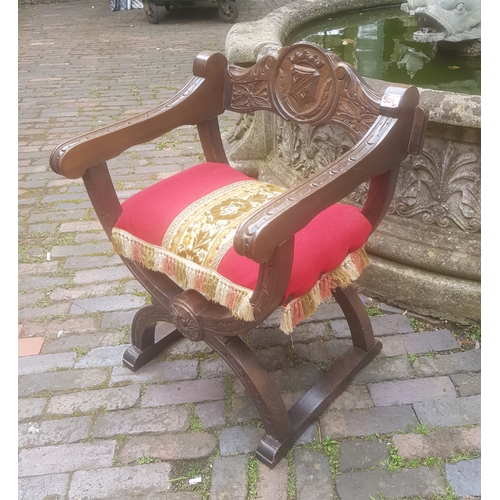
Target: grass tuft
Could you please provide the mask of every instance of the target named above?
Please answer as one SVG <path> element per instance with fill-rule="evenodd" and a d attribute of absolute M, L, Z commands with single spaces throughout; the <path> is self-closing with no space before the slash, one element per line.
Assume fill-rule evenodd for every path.
<path fill-rule="evenodd" d="M 247 500 L 257 500 L 257 491 L 258 471 L 258 467 L 259 461 L 254 457 L 250 457 L 247 468 L 247 477 L 248 483 Z"/>

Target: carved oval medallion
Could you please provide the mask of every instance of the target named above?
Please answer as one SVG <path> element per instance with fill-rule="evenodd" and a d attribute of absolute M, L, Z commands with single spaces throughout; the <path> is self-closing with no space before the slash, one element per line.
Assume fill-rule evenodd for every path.
<path fill-rule="evenodd" d="M 329 57 L 326 53 L 312 45 L 306 44 L 297 44 L 286 50 L 282 50 L 274 70 L 274 76 L 269 82 L 274 88 L 271 93 L 276 107 L 286 117 L 302 123 L 312 123 L 321 121 L 336 104 L 336 82 Z"/>

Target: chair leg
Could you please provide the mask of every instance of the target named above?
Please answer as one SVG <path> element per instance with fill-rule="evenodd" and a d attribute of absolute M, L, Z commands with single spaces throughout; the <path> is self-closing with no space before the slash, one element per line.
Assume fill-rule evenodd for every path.
<path fill-rule="evenodd" d="M 279 390 L 267 371 L 262 365 L 255 354 L 240 337 L 222 338 L 206 333 L 204 340 L 211 347 L 225 360 L 242 383 L 255 405 L 260 414 L 266 433 L 278 442 L 284 440 L 291 432 L 290 420 Z"/>
<path fill-rule="evenodd" d="M 306 393 L 288 412 L 291 425 L 291 429 L 286 438 L 278 441 L 268 434 L 261 441 L 257 449 L 257 458 L 272 469 L 291 448 L 295 442 L 313 421 L 322 414 L 335 398 L 343 392 L 357 373 L 365 366 L 380 352 L 383 344 L 379 341 L 375 341 L 369 317 L 356 292 L 351 286 L 344 289 L 337 289 L 333 294 L 341 307 L 351 330 L 353 344 Z"/>
<path fill-rule="evenodd" d="M 181 338 L 182 334 L 176 329 L 155 342 L 155 332 L 158 322 L 163 321 L 170 323 L 171 319 L 169 312 L 162 306 L 156 304 L 154 305 L 146 306 L 139 310 L 134 317 L 131 328 L 131 341 L 132 345 L 125 351 L 123 358 L 123 364 L 134 372 L 156 357 L 164 348 Z"/>
<path fill-rule="evenodd" d="M 259 412 L 268 437 L 278 443 L 286 439 L 291 432 L 289 416 L 279 391 L 277 387 L 254 353 L 238 335 L 228 336 L 210 329 L 205 328 L 204 321 L 211 326 L 214 312 L 214 307 L 200 294 L 192 290 L 188 290 L 175 297 L 170 303 L 169 308 L 173 322 L 186 338 L 196 342 L 203 341 L 218 353 L 228 364 L 244 386 Z M 244 322 L 240 320 L 232 320 L 241 326 L 240 330 L 244 332 Z"/>
<path fill-rule="evenodd" d="M 353 345 L 365 351 L 369 350 L 376 344 L 370 319 L 356 291 L 351 285 L 343 289 L 339 288 L 335 289 L 332 294 L 335 299 L 340 306 L 348 323 L 351 334 Z"/>

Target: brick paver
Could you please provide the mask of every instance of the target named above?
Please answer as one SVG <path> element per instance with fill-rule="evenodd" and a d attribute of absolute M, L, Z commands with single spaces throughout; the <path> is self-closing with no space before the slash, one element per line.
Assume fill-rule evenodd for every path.
<path fill-rule="evenodd" d="M 416 354 L 419 353 L 425 353 L 431 351 L 436 352 L 457 349 L 459 347 L 459 343 L 449 330 L 440 330 L 438 331 L 433 331 L 410 333 L 404 336 L 404 340 L 408 353 Z"/>
<path fill-rule="evenodd" d="M 92 443 L 85 443 L 65 444 L 57 446 L 46 446 L 34 448 L 26 448 L 21 450 L 19 456 L 19 477 L 46 475 L 82 470 L 95 469 L 99 469 L 103 467 L 110 467 L 112 464 L 116 443 L 115 441 L 101 441 Z"/>
<path fill-rule="evenodd" d="M 425 377 L 452 374 L 463 372 L 478 372 L 481 368 L 481 354 L 480 350 L 473 350 L 464 352 L 452 353 L 446 356 L 440 354 L 433 358 L 421 357 L 415 362 L 414 367 L 417 376 L 421 377 Z"/>
<path fill-rule="evenodd" d="M 58 371 L 25 375 L 20 377 L 18 392 L 19 396 L 27 396 L 44 392 L 63 391 L 96 388 L 108 382 L 109 376 L 105 369 L 87 369 L 89 370 L 62 371 Z"/>
<path fill-rule="evenodd" d="M 42 414 L 48 398 L 24 398 L 18 400 L 18 417 L 19 421 L 35 417 L 40 417 Z"/>
<path fill-rule="evenodd" d="M 476 453 L 480 450 L 481 436 L 480 427 L 474 427 L 472 428 L 454 428 L 438 429 L 423 435 L 410 433 L 406 434 L 397 434 L 393 436 L 392 441 L 397 448 L 400 456 L 407 460 L 434 457 L 450 458 L 457 454 L 465 452 L 470 453 Z"/>
<path fill-rule="evenodd" d="M 210 379 L 204 380 L 189 381 L 165 385 L 155 385 L 148 387 L 142 399 L 142 407 L 152 407 L 176 404 L 190 403 L 224 399 L 225 395 L 224 379 Z"/>
<path fill-rule="evenodd" d="M 78 359 L 75 364 L 75 368 L 86 368 L 101 367 L 121 365 L 123 356 L 127 346 L 118 346 L 116 347 L 99 347 L 92 350 Z"/>
<path fill-rule="evenodd" d="M 202 403 L 195 405 L 195 411 L 197 416 L 200 420 L 201 426 L 204 429 L 221 426 L 225 424 L 225 401 L 216 401 L 212 402 Z"/>
<path fill-rule="evenodd" d="M 73 443 L 87 439 L 90 435 L 90 431 L 92 423 L 91 417 L 74 417 L 70 418 L 44 421 L 33 423 L 19 424 L 19 432 L 18 445 L 23 448 L 51 445 Z"/>
<path fill-rule="evenodd" d="M 133 437 L 128 440 L 120 450 L 118 454 L 118 458 L 122 464 L 131 464 L 144 457 L 166 461 L 175 460 L 189 460 L 209 456 L 214 452 L 217 446 L 217 441 L 215 437 L 210 434 L 204 433 L 192 433 L 188 434 L 162 435 Z"/>
<path fill-rule="evenodd" d="M 47 498 L 62 498 L 65 496 L 69 482 L 69 474 L 51 474 L 53 475 L 39 476 L 35 476 L 20 478 L 18 484 L 18 500 L 43 500 Z"/>
<path fill-rule="evenodd" d="M 145 492 L 151 495 L 163 494 L 171 488 L 170 475 L 171 466 L 167 463 L 155 463 L 149 464 L 120 467 L 101 468 L 97 470 L 80 470 L 74 473 L 72 477 L 67 500 L 104 499 L 132 498 Z"/>
<path fill-rule="evenodd" d="M 389 457 L 388 443 L 374 439 L 369 440 L 361 440 L 345 441 L 340 444 L 340 458 L 339 465 L 340 471 L 347 471 L 351 469 L 363 469 L 371 467 L 379 467 L 384 464 Z"/>
<path fill-rule="evenodd" d="M 415 411 L 421 423 L 428 426 L 428 428 L 432 428 L 444 426 L 457 426 L 479 424 L 481 413 L 481 396 L 472 396 L 454 399 L 449 398 L 432 401 L 426 401 L 414 404 Z"/>
<path fill-rule="evenodd" d="M 27 356 L 31 356 L 39 354 L 42 348 L 44 341 L 44 337 L 37 337 L 35 338 L 28 338 L 18 339 L 18 356 L 21 357 Z"/>
<path fill-rule="evenodd" d="M 70 415 L 76 412 L 89 413 L 101 409 L 101 408 L 109 411 L 113 410 L 130 408 L 134 406 L 138 403 L 140 396 L 140 385 L 131 385 L 124 387 L 109 388 L 90 391 L 80 391 L 76 393 L 51 396 L 47 409 L 47 414 L 58 415 Z"/>
<path fill-rule="evenodd" d="M 479 459 L 462 461 L 454 464 L 446 464 L 446 475 L 452 489 L 457 496 L 464 497 L 467 495 L 476 497 L 481 495 L 481 460 Z"/>
<path fill-rule="evenodd" d="M 337 479 L 337 489 L 341 500 L 364 500 L 378 497 L 395 499 L 400 498 L 406 498 L 410 496 L 424 498 L 429 495 L 444 495 L 446 484 L 437 467 L 432 468 L 421 467 L 392 472 L 385 470 L 372 470 L 358 471 L 340 474 Z"/>
<path fill-rule="evenodd" d="M 214 460 L 213 472 L 210 495 L 210 499 L 217 500 L 217 499 L 246 500 L 247 496 L 247 458 L 244 456 L 236 457 L 219 457 Z"/>
<path fill-rule="evenodd" d="M 98 438 L 106 438 L 126 434 L 131 435 L 149 432 L 162 432 L 183 431 L 187 430 L 189 423 L 189 408 L 182 406 L 176 406 L 167 408 L 119 410 L 101 415 L 96 420 L 93 431 L 93 437 Z"/>
<path fill-rule="evenodd" d="M 325 500 L 334 498 L 334 493 L 330 478 L 328 457 L 316 451 L 307 449 L 297 449 L 294 454 L 295 455 L 296 477 L 297 500 Z"/>
<path fill-rule="evenodd" d="M 373 384 L 369 386 L 372 397 L 376 406 L 392 406 L 415 403 L 423 401 L 436 400 L 442 398 L 456 398 L 456 393 L 455 388 L 449 377 L 437 377 L 433 378 L 417 379 Z"/>
<path fill-rule="evenodd" d="M 384 358 L 376 359 L 371 363 L 360 373 L 355 377 L 354 381 L 361 384 L 372 383 L 374 384 L 379 382 L 392 381 L 402 379 L 408 379 L 414 376 L 411 368 L 410 363 L 406 357 L 389 358 Z"/>
<path fill-rule="evenodd" d="M 341 438 L 359 436 L 390 433 L 400 431 L 409 431 L 418 422 L 411 405 L 395 406 L 361 409 L 334 411 L 326 413 L 320 418 L 321 429 L 323 436 L 329 436 L 335 438 Z"/>
<path fill-rule="evenodd" d="M 258 469 L 257 498 L 267 498 L 277 500 L 287 500 L 287 481 L 288 463 L 286 459 L 284 459 L 272 470 L 262 464 L 259 464 Z"/>
<path fill-rule="evenodd" d="M 451 374 L 450 377 L 457 389 L 459 396 L 464 397 L 478 395 L 481 393 L 481 373 L 459 373 L 457 374 Z"/>
<path fill-rule="evenodd" d="M 225 456 L 230 455 L 235 455 L 244 453 L 248 453 L 256 448 L 264 434 L 265 434 L 263 430 L 252 426 L 241 427 L 237 426 L 222 431 L 220 437 L 220 447 L 221 455 Z"/>
<path fill-rule="evenodd" d="M 286 458 L 272 471 L 255 462 L 254 450 L 264 432 L 260 417 L 240 382 L 206 344 L 181 340 L 135 374 L 120 364 L 122 355 L 129 344 L 130 324 L 137 310 L 150 300 L 112 249 L 90 205 L 81 180 L 70 180 L 57 176 L 48 166 L 50 152 L 60 142 L 150 109 L 176 94 L 191 75 L 193 58 L 200 50 L 222 50 L 230 26 L 219 21 L 214 10 L 190 9 L 173 11 L 157 25 L 149 25 L 142 10 L 111 12 L 107 1 L 74 0 L 62 3 L 32 0 L 18 7 L 18 204 L 19 230 L 18 335 L 20 343 L 36 343 L 36 350 L 24 352 L 18 363 L 18 499 L 112 500 L 165 498 L 169 500 L 286 500 L 444 497 L 451 489 L 460 499 L 480 495 L 480 436 L 481 350 L 459 342 L 449 323 L 434 331 L 414 332 L 406 311 L 381 303 L 382 316 L 371 318 L 375 333 L 384 345 L 381 355 L 365 368 L 298 441 Z M 326 303 L 289 338 L 277 329 L 280 317 L 275 313 L 246 337 L 284 394 L 285 404 L 290 408 L 330 364 L 351 345 L 346 322 L 338 303 Z M 188 126 L 135 148 L 108 162 L 120 199 L 201 161 L 201 149 L 194 127 Z M 241 22 L 254 21 L 293 0 L 238 0 Z M 410 467 L 388 470 L 390 445 L 397 449 L 402 461 L 421 460 Z M 326 452 L 326 439 L 338 441 L 339 463 Z M 220 119 L 223 132 L 234 126 L 235 114 L 227 113 Z M 187 477 L 202 477 L 200 483 L 190 487 Z M 363 296 L 366 305 L 373 305 L 375 300 Z M 423 461 L 442 457 L 439 463 Z"/>
<path fill-rule="evenodd" d="M 145 384 L 169 382 L 195 379 L 198 375 L 198 360 L 194 359 L 187 359 L 189 360 L 154 361 L 147 365 L 137 372 L 132 372 L 127 368 L 123 366 L 114 366 L 112 370 L 110 381 L 111 384 L 121 384 L 126 383 Z"/>

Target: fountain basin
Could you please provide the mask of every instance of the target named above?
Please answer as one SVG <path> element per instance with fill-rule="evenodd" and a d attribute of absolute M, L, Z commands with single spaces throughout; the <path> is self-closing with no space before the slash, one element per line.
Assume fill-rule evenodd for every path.
<path fill-rule="evenodd" d="M 394 200 L 384 221 L 370 238 L 366 247 L 372 262 L 357 283 L 363 292 L 387 302 L 418 313 L 463 323 L 480 321 L 480 214 L 481 96 L 420 88 L 422 104 L 429 109 L 430 119 L 423 154 L 407 158 L 403 164 Z M 347 136 L 344 131 L 332 126 L 308 127 L 293 127 L 272 114 L 262 111 L 243 118 L 226 138 L 230 161 L 235 167 L 264 180 L 291 187 L 325 166 L 327 160 L 341 155 L 359 139 Z M 390 0 L 339 0 L 335 1 L 299 0 L 276 10 L 258 22 L 234 24 L 226 38 L 226 54 L 230 62 L 249 66 L 262 57 L 286 45 L 291 34 L 310 21 L 345 12 L 401 4 Z M 381 80 L 365 78 L 375 90 L 382 92 L 390 84 Z M 362 186 L 353 198 L 345 201 L 356 204 L 362 200 L 367 190 Z"/>

